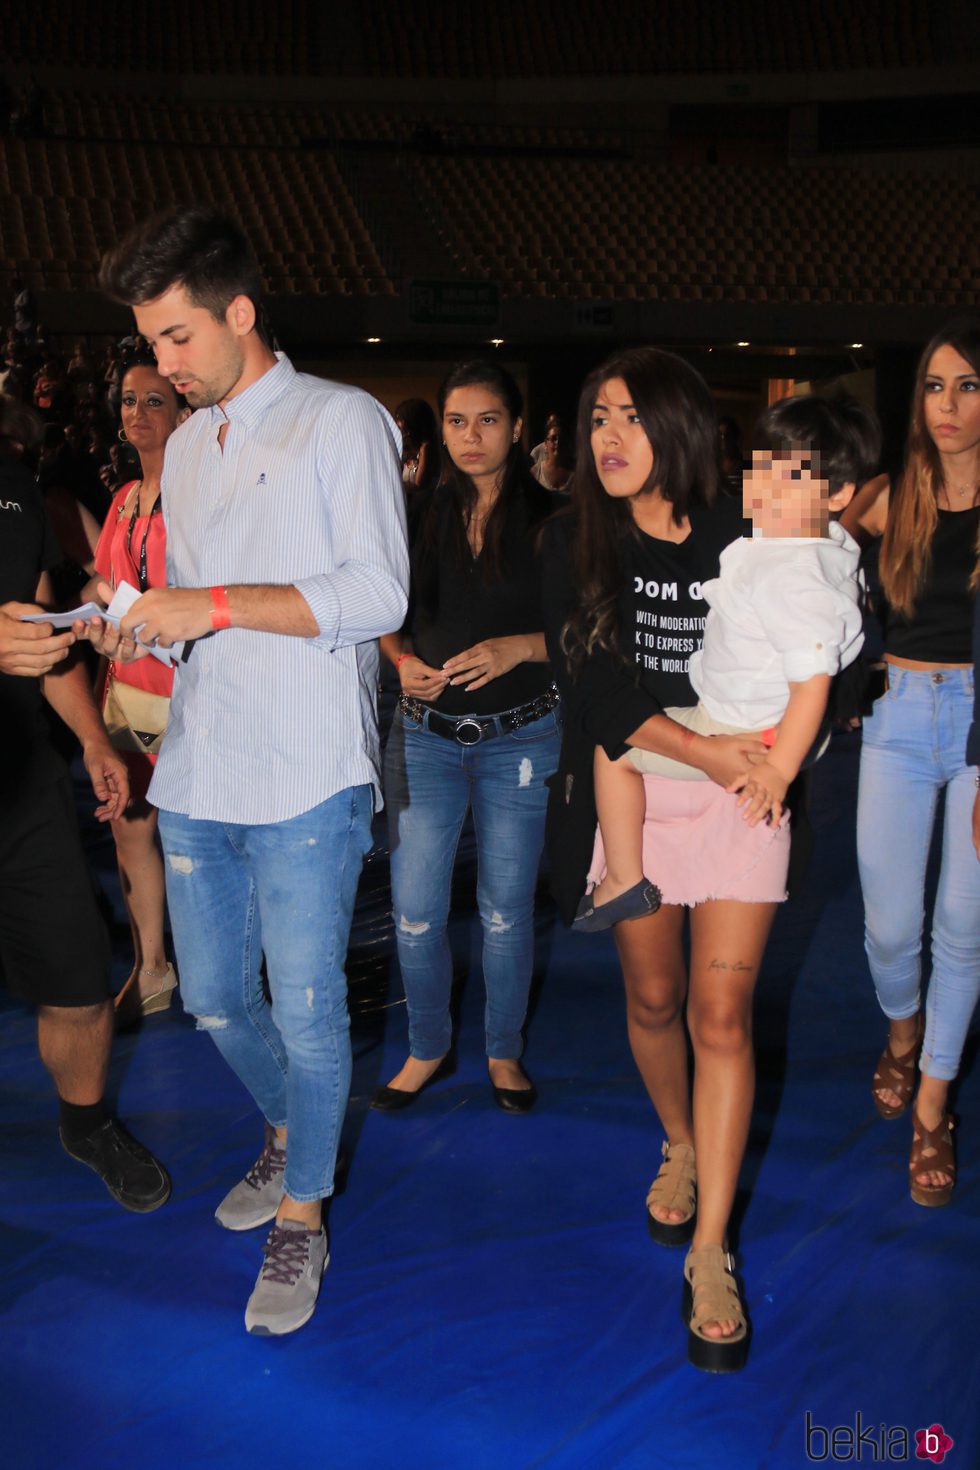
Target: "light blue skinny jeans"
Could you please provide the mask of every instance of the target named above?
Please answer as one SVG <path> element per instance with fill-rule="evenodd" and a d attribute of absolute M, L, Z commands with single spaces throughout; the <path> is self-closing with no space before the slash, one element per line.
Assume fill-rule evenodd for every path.
<path fill-rule="evenodd" d="M 880 1005 L 890 1020 L 912 1017 L 921 1006 L 921 955 L 924 920 L 926 868 L 938 802 L 945 795 L 945 816 L 940 874 L 932 921 L 932 971 L 926 1006 L 926 1027 L 920 1063 L 922 1073 L 941 1081 L 955 1078 L 980 989 L 980 864 L 971 839 L 976 767 L 965 765 L 966 740 L 973 712 L 973 670 L 912 671 L 889 667 L 890 686 L 864 724 L 858 799 L 858 860 L 865 907 L 865 946 Z"/>
<path fill-rule="evenodd" d="M 472 806 L 478 865 L 477 901 L 483 929 L 483 965 L 486 994 L 485 1023 L 487 1055 L 499 1059 L 520 1057 L 533 961 L 534 896 L 543 842 L 547 792 L 544 781 L 557 767 L 561 732 L 554 710 L 522 728 L 468 747 L 416 726 L 398 710 L 395 716 L 385 754 L 385 787 L 396 942 L 407 1003 L 411 1056 L 428 1061 L 445 1055 L 451 1044 L 450 1004 L 452 961 L 447 932 L 453 867 L 464 818 Z"/>
<path fill-rule="evenodd" d="M 207 821 L 161 810 L 158 821 L 165 854 L 166 886 L 184 1006 L 207 1032 L 271 1125 L 288 1127 L 285 1190 L 295 1201 L 308 1202 L 331 1195 L 338 1142 L 349 1095 L 351 1065 L 345 960 L 361 863 L 371 844 L 372 790 L 366 785 L 343 790 L 316 807 L 289 820 L 260 826 Z M 264 953 L 271 1002 L 266 998 L 259 971 Z"/>

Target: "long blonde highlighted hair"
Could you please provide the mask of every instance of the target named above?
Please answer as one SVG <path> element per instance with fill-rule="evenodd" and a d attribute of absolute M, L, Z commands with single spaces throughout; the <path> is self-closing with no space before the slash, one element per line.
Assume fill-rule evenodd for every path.
<path fill-rule="evenodd" d="M 927 344 L 918 363 L 913 391 L 911 416 L 903 471 L 891 495 L 879 563 L 882 585 L 891 607 L 910 618 L 928 573 L 932 539 L 938 520 L 938 497 L 944 483 L 939 454 L 926 426 L 924 409 L 925 385 L 929 364 L 937 349 L 949 345 L 980 375 L 980 320 L 968 318 L 954 321 L 940 331 Z M 978 535 L 977 562 L 969 584 L 974 591 L 980 588 L 980 539 Z"/>

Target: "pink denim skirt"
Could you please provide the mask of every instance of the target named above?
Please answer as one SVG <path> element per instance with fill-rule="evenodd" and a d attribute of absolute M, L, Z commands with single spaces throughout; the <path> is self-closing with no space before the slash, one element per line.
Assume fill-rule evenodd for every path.
<path fill-rule="evenodd" d="M 785 900 L 790 841 L 787 813 L 775 828 L 763 821 L 752 827 L 744 820 L 737 796 L 710 781 L 687 781 L 647 774 L 643 777 L 646 793 L 646 815 L 643 837 L 643 865 L 645 876 L 660 889 L 663 903 L 690 906 L 710 900 L 735 900 L 745 902 L 780 902 Z M 605 860 L 601 836 L 598 829 L 588 881 L 592 886 L 605 875 Z"/>

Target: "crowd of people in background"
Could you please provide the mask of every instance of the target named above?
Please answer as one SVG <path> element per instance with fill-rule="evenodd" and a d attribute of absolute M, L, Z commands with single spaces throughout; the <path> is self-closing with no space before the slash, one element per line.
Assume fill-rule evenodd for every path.
<path fill-rule="evenodd" d="M 912 1108 L 909 1190 L 919 1205 L 948 1204 L 956 1173 L 948 1099 L 980 987 L 980 804 L 974 700 L 980 521 L 980 328 L 967 321 L 928 343 L 915 380 L 906 468 L 894 485 L 876 474 L 881 442 L 873 413 L 846 396 L 786 398 L 760 417 L 747 470 L 736 423 L 718 417 L 707 384 L 681 357 L 650 347 L 614 353 L 583 384 L 574 435 L 554 412 L 528 454 L 524 402 L 512 376 L 492 361 L 460 363 L 441 384 L 436 410 L 416 396 L 387 413 L 363 393 L 300 375 L 264 336 L 254 259 L 238 231 L 199 211 L 121 246 L 104 280 L 146 333 L 94 352 L 80 339 L 69 357 L 54 351 L 22 290 L 6 337 L 0 390 L 44 425 L 36 479 L 64 554 L 54 599 L 71 606 L 81 588 L 105 605 L 123 581 L 135 588 L 143 612 L 74 629 L 109 660 L 99 697 L 131 804 L 108 800 L 135 949 L 119 1016 L 136 1020 L 168 1005 L 179 978 L 164 946 L 164 866 L 157 840 L 157 806 L 184 1002 L 252 1093 L 266 1125 L 263 1152 L 216 1212 L 229 1230 L 273 1223 L 246 1323 L 256 1333 L 292 1332 L 312 1314 L 327 1254 L 320 1202 L 330 1194 L 350 1067 L 342 960 L 374 799 L 385 789 L 396 942 L 408 1009 L 407 1059 L 372 1100 L 380 1112 L 404 1111 L 451 1061 L 449 910 L 457 843 L 468 812 L 476 830 L 489 1081 L 498 1106 L 520 1115 L 538 1096 L 521 1060 L 532 966 L 535 887 L 544 844 L 561 917 L 576 930 L 613 929 L 625 983 L 630 1046 L 663 1130 L 662 1165 L 646 1196 L 648 1230 L 660 1245 L 689 1245 L 682 1280 L 690 1362 L 707 1371 L 733 1371 L 745 1364 L 750 1326 L 727 1235 L 753 1104 L 752 999 L 772 920 L 806 868 L 806 773 L 826 748 L 833 723 L 865 721 L 857 832 L 868 960 L 890 1033 L 871 1080 L 875 1108 L 889 1120 Z M 924 1004 L 920 956 L 930 838 L 938 801 L 946 801 L 945 844 L 932 921 L 932 978 Z M 379 638 L 399 695 L 381 781 L 374 710 Z M 322 955 L 282 895 L 281 868 L 301 840 L 289 870 L 308 913 L 330 910 Z M 239 732 L 261 707 L 277 762 L 271 782 Z M 858 570 L 861 547 L 882 537 L 881 594 L 872 609 Z M 215 643 L 173 672 L 145 654 L 215 633 Z M 232 447 L 238 497 L 225 505 L 215 440 Z M 208 247 L 228 257 L 220 289 L 193 253 Z M 254 895 L 258 896 L 272 1005 L 260 985 Z M 245 498 L 277 470 L 283 503 Z M 154 1175 L 134 1208 L 154 1208 L 170 1185 Z M 874 661 L 857 657 L 875 615 Z M 62 1111 L 70 1134 L 92 1120 Z M 169 495 L 166 559 L 160 494 Z"/>
<path fill-rule="evenodd" d="M 134 334 L 117 341 L 107 336 L 96 347 L 83 338 L 76 338 L 69 349 L 51 340 L 37 317 L 33 294 L 15 282 L 10 323 L 4 332 L 0 366 L 0 393 L 32 408 L 43 429 L 37 461 L 38 482 L 65 558 L 54 574 L 57 591 L 67 599 L 82 586 L 113 497 L 122 484 L 138 475 L 139 465 L 135 450 L 119 435 L 123 371 L 128 362 L 140 353 L 140 344 Z"/>

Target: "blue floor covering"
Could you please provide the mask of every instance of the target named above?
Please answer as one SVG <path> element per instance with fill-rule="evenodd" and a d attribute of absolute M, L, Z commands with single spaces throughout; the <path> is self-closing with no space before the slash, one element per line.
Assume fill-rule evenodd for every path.
<path fill-rule="evenodd" d="M 213 1207 L 256 1154 L 261 1133 L 250 1101 L 207 1038 L 177 1008 L 116 1043 L 110 1087 L 122 1115 L 172 1170 L 173 1200 L 148 1218 L 123 1213 L 92 1176 L 60 1153 L 50 1086 L 38 1060 L 29 1012 L 0 1001 L 0 1353 L 3 1465 L 31 1470 L 82 1470 L 317 1465 L 336 1470 L 619 1470 L 794 1470 L 816 1458 L 835 1463 L 824 1430 L 866 1434 L 835 1462 L 917 1464 L 914 1431 L 940 1423 L 954 1442 L 945 1465 L 970 1470 L 980 1464 L 977 1349 L 980 1079 L 972 1040 L 958 1093 L 960 1182 L 949 1209 L 919 1209 L 907 1196 L 908 1119 L 884 1123 L 872 1108 L 868 1082 L 884 1032 L 864 963 L 853 835 L 856 739 L 839 736 L 814 775 L 815 856 L 805 897 L 780 911 L 757 996 L 759 1094 L 733 1229 L 754 1331 L 744 1373 L 710 1377 L 689 1368 L 679 1306 L 683 1253 L 654 1246 L 645 1229 L 644 1195 L 659 1160 L 660 1132 L 628 1053 L 618 970 L 609 936 L 569 937 L 540 906 L 540 980 L 525 1059 L 542 1095 L 533 1115 L 510 1117 L 493 1106 L 485 1072 L 471 853 L 463 853 L 453 939 L 461 980 L 458 1069 L 401 1116 L 368 1111 L 371 1092 L 399 1066 L 405 1050 L 404 1004 L 393 956 L 382 823 L 362 887 L 350 961 L 355 1069 L 345 1137 L 350 1167 L 330 1210 L 331 1261 L 313 1322 L 284 1341 L 248 1337 L 241 1316 L 259 1264 L 262 1232 L 231 1236 L 213 1222 Z M 107 834 L 89 834 L 106 891 L 113 894 Z M 126 935 L 117 932 L 117 980 L 127 969 Z"/>

